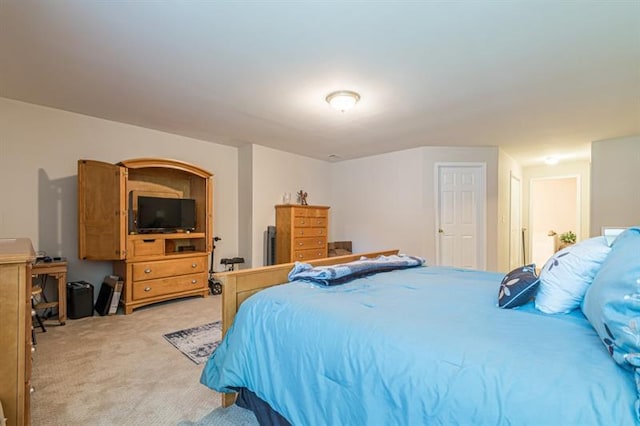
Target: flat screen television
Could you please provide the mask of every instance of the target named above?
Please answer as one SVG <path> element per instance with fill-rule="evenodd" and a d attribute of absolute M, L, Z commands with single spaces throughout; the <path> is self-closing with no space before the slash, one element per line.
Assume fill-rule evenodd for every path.
<path fill-rule="evenodd" d="M 142 196 L 138 196 L 137 202 L 136 228 L 139 233 L 165 233 L 181 231 L 195 231 L 196 217 L 195 200 L 184 198 L 169 198 Z"/>

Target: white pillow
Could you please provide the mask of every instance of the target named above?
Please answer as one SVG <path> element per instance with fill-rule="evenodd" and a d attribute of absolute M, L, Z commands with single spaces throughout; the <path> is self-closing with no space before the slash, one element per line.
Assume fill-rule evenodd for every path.
<path fill-rule="evenodd" d="M 540 285 L 535 300 L 535 307 L 542 312 L 551 314 L 560 313 L 567 313 L 579 307 L 588 288 L 611 249 L 603 236 L 589 239 L 568 247 L 558 252 L 546 262 L 540 273 Z"/>

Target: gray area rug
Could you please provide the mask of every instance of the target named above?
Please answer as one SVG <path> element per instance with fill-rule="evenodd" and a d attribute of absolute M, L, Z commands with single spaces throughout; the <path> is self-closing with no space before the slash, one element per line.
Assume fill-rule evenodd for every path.
<path fill-rule="evenodd" d="M 220 320 L 215 322 L 206 324 L 199 326 L 164 334 L 163 337 L 186 356 L 195 363 L 199 365 L 205 363 L 213 352 L 218 346 L 220 342 L 222 334 L 222 326 Z"/>

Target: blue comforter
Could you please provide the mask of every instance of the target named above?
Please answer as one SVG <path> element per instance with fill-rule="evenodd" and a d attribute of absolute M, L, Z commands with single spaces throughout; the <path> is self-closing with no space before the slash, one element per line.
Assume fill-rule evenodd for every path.
<path fill-rule="evenodd" d="M 222 393 L 234 387 L 247 387 L 295 425 L 469 425 L 515 424 L 520 425 L 634 425 L 635 421 L 633 407 L 636 391 L 631 373 L 614 363 L 593 329 L 579 310 L 567 315 L 548 315 L 537 312 L 530 304 L 516 310 L 500 310 L 495 304 L 502 274 L 437 267 L 419 267 L 362 278 L 340 286 L 323 287 L 307 283 L 289 283 L 259 292 L 243 303 L 230 330 L 203 370 L 201 382 Z"/>

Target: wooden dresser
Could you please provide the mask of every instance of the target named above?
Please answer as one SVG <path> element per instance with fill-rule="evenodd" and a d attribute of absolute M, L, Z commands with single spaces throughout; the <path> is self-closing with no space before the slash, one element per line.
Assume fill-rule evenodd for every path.
<path fill-rule="evenodd" d="M 297 261 L 305 261 L 328 257 L 327 245 L 328 231 L 328 215 L 329 207 L 325 206 L 295 205 L 276 205 L 276 263 L 279 264 Z"/>
<path fill-rule="evenodd" d="M 28 425 L 30 421 L 30 399 L 31 353 L 32 349 L 31 334 L 31 265 L 35 257 L 31 242 L 25 238 L 16 239 L 0 239 L 0 398 L 8 425 Z"/>

